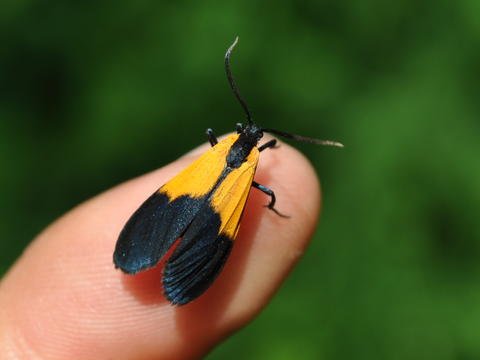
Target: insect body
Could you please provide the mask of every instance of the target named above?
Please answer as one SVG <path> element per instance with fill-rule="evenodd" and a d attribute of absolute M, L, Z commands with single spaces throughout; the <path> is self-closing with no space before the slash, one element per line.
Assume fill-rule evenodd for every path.
<path fill-rule="evenodd" d="M 255 187 L 270 196 L 268 207 L 279 215 L 284 216 L 275 209 L 276 198 L 273 191 L 253 180 L 261 151 L 275 146 L 276 139 L 257 146 L 264 133 L 269 132 L 292 139 L 328 145 L 342 146 L 338 143 L 309 138 L 260 127 L 253 123 L 248 107 L 239 94 L 230 70 L 229 61 L 231 52 L 238 41 L 238 37 L 227 51 L 225 58 L 226 71 L 230 86 L 247 114 L 247 125 L 237 124 L 237 133 L 218 142 L 211 129 L 206 131 L 212 147 L 188 167 L 164 185 L 146 200 L 127 222 L 119 236 L 113 257 L 115 266 L 130 275 L 155 266 L 177 240 L 181 238 L 172 255 L 168 258 L 163 273 L 163 284 L 165 295 L 172 304 L 186 304 L 201 295 L 212 283 L 220 272 L 230 252 L 239 229 L 240 222 L 251 187 Z"/>

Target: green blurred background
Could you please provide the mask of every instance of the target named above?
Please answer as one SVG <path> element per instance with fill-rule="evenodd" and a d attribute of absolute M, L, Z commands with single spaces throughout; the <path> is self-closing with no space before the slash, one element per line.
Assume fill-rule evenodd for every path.
<path fill-rule="evenodd" d="M 205 140 L 204 129 L 212 126 L 218 134 L 230 131 L 244 118 L 227 85 L 223 67 L 224 51 L 238 33 L 241 41 L 233 59 L 234 72 L 259 124 L 308 135 L 340 140 L 348 146 L 343 151 L 296 144 L 311 159 L 321 175 L 324 194 L 324 209 L 321 223 L 309 250 L 268 308 L 254 323 L 215 349 L 208 359 L 238 358 L 277 359 L 480 359 L 480 228 L 478 221 L 480 198 L 480 3 L 476 0 L 451 1 L 409 0 L 392 2 L 373 0 L 236 1 L 169 2 L 165 1 L 3 1 L 0 14 L 0 272 L 4 273 L 33 237 L 50 222 L 80 202 L 120 182 L 166 164 Z"/>

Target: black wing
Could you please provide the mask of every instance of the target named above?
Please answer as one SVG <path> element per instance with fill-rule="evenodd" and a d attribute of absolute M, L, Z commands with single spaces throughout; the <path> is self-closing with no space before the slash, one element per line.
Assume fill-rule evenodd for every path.
<path fill-rule="evenodd" d="M 219 231 L 221 223 L 219 214 L 217 214 L 207 201 L 188 227 L 182 239 L 164 268 L 163 283 L 165 295 L 172 304 L 186 304 L 199 296 L 208 289 L 219 274 L 223 267 L 232 247 L 233 240 L 223 235 L 219 235 Z"/>
<path fill-rule="evenodd" d="M 119 236 L 113 257 L 115 266 L 127 273 L 133 274 L 156 265 L 165 254 L 178 237 L 179 238 L 194 218 L 205 201 L 205 197 L 195 198 L 188 196 L 181 196 L 170 202 L 167 195 L 157 191 L 145 201 L 127 222 Z"/>

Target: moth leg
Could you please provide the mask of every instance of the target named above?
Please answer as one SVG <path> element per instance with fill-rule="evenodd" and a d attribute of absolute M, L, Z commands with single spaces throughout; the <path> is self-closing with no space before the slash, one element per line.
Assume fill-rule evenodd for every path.
<path fill-rule="evenodd" d="M 277 139 L 273 139 L 258 147 L 259 152 L 260 152 L 268 148 L 276 148 L 277 146 Z"/>
<path fill-rule="evenodd" d="M 213 130 L 210 128 L 209 127 L 206 131 L 206 134 L 211 145 L 212 146 L 216 145 L 218 142 L 218 140 L 214 134 Z"/>
<path fill-rule="evenodd" d="M 290 216 L 282 214 L 277 210 L 276 210 L 274 206 L 276 202 L 276 199 L 275 194 L 272 190 L 265 186 L 253 181 L 252 184 L 253 187 L 261 191 L 267 195 L 271 198 L 269 203 L 265 206 L 274 212 L 279 216 L 285 218 L 289 218 Z"/>

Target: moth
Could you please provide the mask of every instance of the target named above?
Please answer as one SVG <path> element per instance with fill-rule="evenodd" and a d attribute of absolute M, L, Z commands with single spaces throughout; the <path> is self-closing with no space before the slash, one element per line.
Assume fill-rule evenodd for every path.
<path fill-rule="evenodd" d="M 259 142 L 266 132 L 286 138 L 316 144 L 344 147 L 337 142 L 306 137 L 277 130 L 260 127 L 253 122 L 250 110 L 240 94 L 231 72 L 230 61 L 231 54 L 238 41 L 238 36 L 225 54 L 225 69 L 229 85 L 246 114 L 246 124 L 237 124 L 235 133 L 218 142 L 211 128 L 206 131 L 208 139 L 212 147 L 185 169 L 151 195 L 128 220 L 118 238 L 113 256 L 115 266 L 128 274 L 134 274 L 155 266 L 165 255 L 178 239 L 178 244 L 166 263 L 163 272 L 163 285 L 165 297 L 173 304 L 179 305 L 187 304 L 201 295 L 207 290 L 220 273 L 230 253 L 238 232 L 247 199 L 252 186 L 271 197 L 267 207 L 279 216 L 286 217 L 275 208 L 276 199 L 274 191 L 254 181 L 254 177 L 261 151 L 275 147 L 277 140 L 273 139 L 259 146 Z"/>

